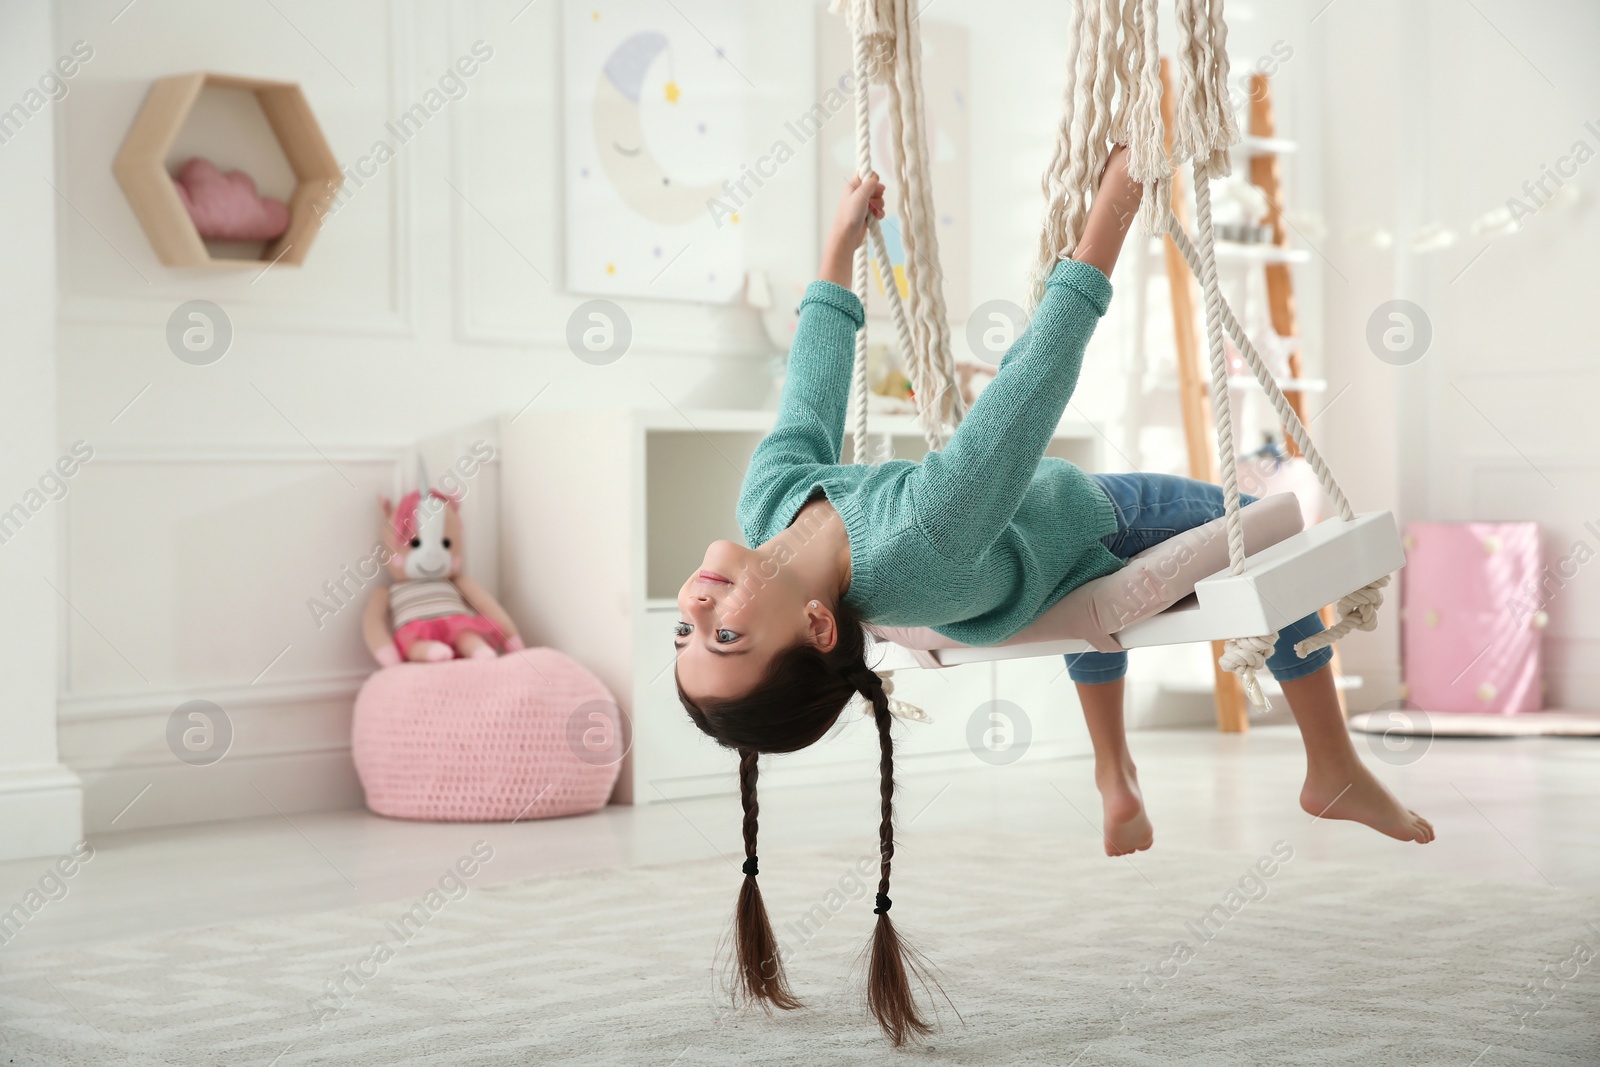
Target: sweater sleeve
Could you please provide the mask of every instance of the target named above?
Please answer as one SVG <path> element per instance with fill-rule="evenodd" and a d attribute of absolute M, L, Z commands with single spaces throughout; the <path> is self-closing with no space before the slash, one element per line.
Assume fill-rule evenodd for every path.
<path fill-rule="evenodd" d="M 776 534 L 793 516 L 777 514 L 777 509 L 799 482 L 814 478 L 820 467 L 839 463 L 857 331 L 864 322 L 863 308 L 854 293 L 834 283 L 820 280 L 811 283 L 804 294 L 774 428 L 757 447 L 746 470 L 736 516 L 749 544 L 756 545 Z"/>
<path fill-rule="evenodd" d="M 1104 274 L 1089 264 L 1065 259 L 1052 271 L 1043 300 L 1025 331 L 1008 350 L 993 381 L 983 391 L 942 452 L 927 454 L 908 493 L 926 536 L 938 551 L 953 558 L 989 543 L 1012 521 L 1077 383 L 1085 348 L 1110 300 L 1112 287 Z"/>

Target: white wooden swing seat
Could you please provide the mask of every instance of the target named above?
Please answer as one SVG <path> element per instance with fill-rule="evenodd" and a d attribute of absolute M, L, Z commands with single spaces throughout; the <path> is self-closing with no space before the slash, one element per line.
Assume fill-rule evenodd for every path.
<path fill-rule="evenodd" d="M 1132 557 L 1123 569 L 1075 589 L 1024 630 L 996 646 L 966 646 L 928 628 L 871 626 L 878 670 L 946 667 L 968 663 L 1229 639 L 1251 634 L 1272 633 L 1404 565 L 1392 512 L 1365 512 L 1348 521 L 1334 517 L 1305 530 L 1298 503 L 1293 494 L 1276 494 L 1240 510 L 1248 558 L 1243 575 L 1229 571 L 1226 517 L 1189 530 Z"/>

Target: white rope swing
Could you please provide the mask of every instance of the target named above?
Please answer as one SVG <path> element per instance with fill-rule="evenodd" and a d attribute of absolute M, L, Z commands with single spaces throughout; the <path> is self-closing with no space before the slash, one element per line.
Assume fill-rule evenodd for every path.
<path fill-rule="evenodd" d="M 899 236 L 904 249 L 908 296 L 903 302 L 879 221 L 868 218 L 868 240 L 857 251 L 854 266 L 854 290 L 865 307 L 870 286 L 867 244 L 871 244 L 884 285 L 902 359 L 916 399 L 920 423 L 929 448 L 940 450 L 964 413 L 950 342 L 949 316 L 944 302 L 932 192 L 922 92 L 920 36 L 915 14 L 907 0 L 832 0 L 831 11 L 844 14 L 852 30 L 855 74 L 857 172 L 862 175 L 872 172 L 869 84 L 877 80 L 887 88 L 890 159 L 887 176 L 898 193 Z M 866 366 L 867 330 L 857 333 L 853 386 L 854 416 L 853 443 L 857 462 L 869 461 Z"/>
<path fill-rule="evenodd" d="M 1294 440 L 1345 522 L 1356 515 L 1302 423 L 1219 291 L 1209 181 L 1231 173 L 1230 151 L 1240 136 L 1226 94 L 1229 68 L 1222 0 L 1174 0 L 1179 38 L 1172 158 L 1168 160 L 1162 117 L 1157 0 L 1072 0 L 1069 17 L 1074 44 L 1053 155 L 1042 181 L 1047 207 L 1029 287 L 1029 307 L 1037 307 L 1051 271 L 1077 247 L 1112 143 L 1129 145 L 1129 175 L 1145 187 L 1139 216 L 1143 233 L 1170 235 L 1199 282 L 1204 296 L 1211 387 L 1232 574 L 1246 573 L 1231 403 L 1223 336 L 1229 334 L 1269 397 L 1288 435 Z M 869 218 L 869 233 L 889 298 L 889 307 L 929 448 L 940 449 L 963 414 L 940 284 L 920 81 L 920 37 L 906 0 L 832 0 L 832 11 L 845 13 L 853 33 L 857 86 L 857 167 L 862 175 L 871 170 L 868 83 L 874 78 L 888 86 L 892 175 L 899 191 L 910 310 L 903 308 L 878 222 Z M 1295 645 L 1300 656 L 1332 644 L 1354 629 L 1373 630 L 1387 575 L 1341 598 L 1337 624 Z M 1270 707 L 1257 677 L 1273 650 L 1277 634 L 1228 639 L 1219 663 L 1239 676 L 1248 699 L 1260 709 Z M 1170 209 L 1172 167 L 1187 162 L 1193 171 L 1197 231 L 1192 241 Z M 859 462 L 867 460 L 866 329 L 856 334 L 854 449 Z M 868 285 L 868 254 L 864 244 L 855 260 L 855 289 L 865 304 Z"/>

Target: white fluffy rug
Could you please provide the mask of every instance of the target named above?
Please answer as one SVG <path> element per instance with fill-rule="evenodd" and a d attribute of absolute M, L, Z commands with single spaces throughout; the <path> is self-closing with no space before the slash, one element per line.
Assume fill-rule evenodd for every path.
<path fill-rule="evenodd" d="M 1274 856 L 1270 840 L 1254 856 L 1187 853 L 1170 847 L 1126 861 L 1062 852 L 1037 838 L 918 836 L 905 842 L 894 886 L 895 916 L 940 966 L 955 1012 L 941 1006 L 942 1029 L 924 1045 L 897 1054 L 886 1047 L 845 979 L 872 921 L 870 893 L 854 900 L 853 866 L 871 853 L 821 850 L 764 854 L 761 879 L 807 1009 L 775 1018 L 728 1009 L 710 967 L 740 880 L 725 860 L 606 871 L 469 891 L 437 908 L 401 939 L 393 926 L 413 902 L 341 910 L 45 952 L 0 951 L 0 1063 L 13 1064 L 653 1064 L 662 1067 L 758 1062 L 764 1066 L 856 1064 L 1438 1064 L 1459 1067 L 1600 1062 L 1600 896 L 1492 883 L 1429 882 L 1409 873 L 1410 849 L 1397 846 L 1381 871 Z"/>

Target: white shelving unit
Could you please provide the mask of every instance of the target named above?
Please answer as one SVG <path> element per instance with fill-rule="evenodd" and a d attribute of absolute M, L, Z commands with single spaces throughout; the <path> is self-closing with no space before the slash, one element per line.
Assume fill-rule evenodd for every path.
<path fill-rule="evenodd" d="M 1327 380 L 1318 378 L 1311 379 L 1279 379 L 1278 384 L 1285 391 L 1295 390 L 1320 393 L 1327 391 Z M 1251 374 L 1231 375 L 1229 380 L 1230 388 L 1239 389 L 1261 389 L 1260 385 Z M 1167 391 L 1175 391 L 1179 385 L 1174 379 L 1163 377 L 1151 382 L 1150 388 Z"/>
<path fill-rule="evenodd" d="M 1302 264 L 1309 261 L 1310 253 L 1303 249 L 1287 249 L 1265 243 L 1247 243 L 1219 240 L 1214 245 L 1215 257 L 1218 262 L 1231 262 L 1251 265 L 1284 264 Z"/>
<path fill-rule="evenodd" d="M 631 732 L 615 802 L 639 803 L 736 792 L 735 757 L 696 730 L 677 700 L 673 674 L 672 624 L 677 620 L 676 594 L 713 539 L 743 540 L 733 514 L 746 463 L 776 415 L 771 411 L 625 410 L 530 412 L 501 423 L 502 531 L 501 587 L 505 604 L 531 643 L 562 649 L 590 669 L 612 689 Z M 1091 751 L 1071 684 L 1058 657 L 902 673 L 896 677 L 897 694 L 927 709 L 935 723 L 900 725 L 899 766 L 907 773 L 980 766 L 968 740 L 975 715 L 983 734 L 991 701 L 1009 701 L 1028 717 L 1032 738 L 1023 759 L 1086 755 Z M 776 758 L 763 771 L 763 783 L 806 783 L 876 778 L 877 736 L 869 721 L 848 710 L 832 737 L 805 751 Z M 1101 439 L 1091 425 L 1064 419 L 1047 451 L 1089 470 L 1101 469 Z M 874 416 L 874 431 L 889 439 L 898 458 L 920 459 L 926 447 L 912 417 Z"/>
<path fill-rule="evenodd" d="M 1246 156 L 1279 155 L 1293 154 L 1298 151 L 1298 143 L 1291 139 L 1278 137 L 1264 137 L 1244 134 L 1235 148 L 1239 153 Z"/>

